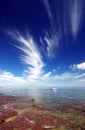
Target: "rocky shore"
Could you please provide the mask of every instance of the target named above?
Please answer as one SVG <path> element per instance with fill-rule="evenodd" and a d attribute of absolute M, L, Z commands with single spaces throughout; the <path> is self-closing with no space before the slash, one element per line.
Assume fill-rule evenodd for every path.
<path fill-rule="evenodd" d="M 12 96 L 4 95 L 0 94 L 0 130 L 85 130 L 85 104 L 81 103 L 77 104 L 74 103 L 68 106 L 60 106 L 55 109 L 54 108 L 52 105 L 44 104 L 37 103 L 37 102 L 34 98 L 23 100 L 18 99 Z"/>

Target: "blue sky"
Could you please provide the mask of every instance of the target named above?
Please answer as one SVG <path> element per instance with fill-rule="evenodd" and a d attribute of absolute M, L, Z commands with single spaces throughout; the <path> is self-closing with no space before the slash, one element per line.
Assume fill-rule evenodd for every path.
<path fill-rule="evenodd" d="M 20 1 L 14 0 L 6 0 L 0 3 L 0 86 L 5 86 L 18 87 L 16 86 L 25 87 L 51 87 L 56 86 L 61 87 L 65 86 L 66 87 L 85 87 L 85 23 L 85 10 L 84 12 L 85 4 L 84 0 L 47 0 L 35 0 L 37 1 L 31 0 L 18 0 Z"/>

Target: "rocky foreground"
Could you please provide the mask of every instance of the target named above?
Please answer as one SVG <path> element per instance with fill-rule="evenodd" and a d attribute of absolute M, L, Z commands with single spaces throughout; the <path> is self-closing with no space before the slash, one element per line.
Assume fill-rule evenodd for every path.
<path fill-rule="evenodd" d="M 85 104 L 81 103 L 82 104 L 71 104 L 71 106 L 61 107 L 56 107 L 55 111 L 53 108 L 54 107 L 47 104 L 41 104 L 37 103 L 35 99 L 34 98 L 30 99 L 28 99 L 20 101 L 18 99 L 16 102 L 16 98 L 11 96 L 1 95 L 0 96 L 0 130 L 85 130 Z"/>

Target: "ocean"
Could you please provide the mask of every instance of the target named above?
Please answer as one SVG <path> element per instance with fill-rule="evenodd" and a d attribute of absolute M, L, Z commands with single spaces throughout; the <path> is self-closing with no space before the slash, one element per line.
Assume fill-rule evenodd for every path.
<path fill-rule="evenodd" d="M 61 100 L 61 101 L 63 100 L 75 102 L 84 102 L 85 104 L 85 88 L 77 88 L 79 87 L 71 88 L 64 88 L 66 87 L 62 88 L 64 87 L 60 88 L 57 88 L 56 91 L 54 91 L 51 89 L 50 88 L 46 89 L 40 88 L 42 89 L 32 89 L 26 88 L 24 89 L 23 87 L 23 89 L 19 87 L 19 90 L 17 86 L 16 90 L 15 88 L 10 88 L 12 89 L 1 87 L 0 89 L 0 93 L 4 93 L 3 94 L 17 97 L 24 98 L 22 99 L 29 98 L 35 98 L 36 100 L 36 101 L 40 102 L 44 102 L 42 103 L 47 102 L 53 103 L 57 100 Z"/>

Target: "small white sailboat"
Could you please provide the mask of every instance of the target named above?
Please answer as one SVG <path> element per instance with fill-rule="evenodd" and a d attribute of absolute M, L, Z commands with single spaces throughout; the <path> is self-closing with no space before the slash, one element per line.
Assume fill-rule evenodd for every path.
<path fill-rule="evenodd" d="M 58 90 L 56 89 L 58 88 L 54 87 L 50 89 L 55 92 Z"/>

